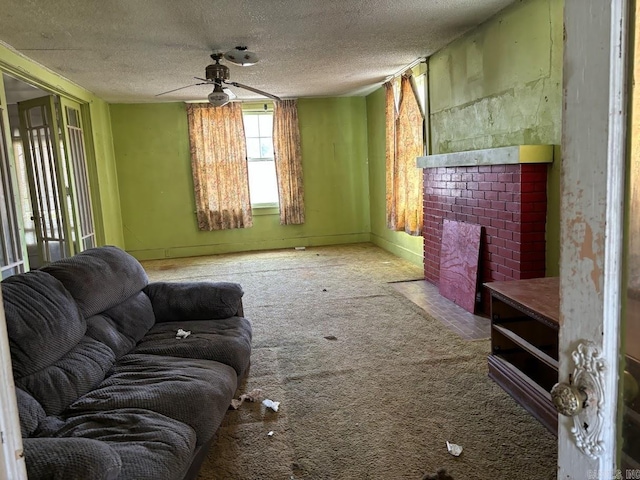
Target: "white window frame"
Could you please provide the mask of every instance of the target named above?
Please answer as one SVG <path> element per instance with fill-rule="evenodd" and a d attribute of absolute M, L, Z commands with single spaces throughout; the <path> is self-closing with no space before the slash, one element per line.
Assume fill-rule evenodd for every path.
<path fill-rule="evenodd" d="M 243 120 L 246 116 L 253 115 L 269 115 L 273 118 L 273 106 L 265 103 L 258 106 L 253 105 L 243 106 Z M 276 196 L 276 202 L 256 203 L 252 201 L 251 205 L 252 209 L 279 209 L 279 202 Z M 275 151 L 274 153 L 274 157 L 250 157 L 247 149 L 247 158 L 248 168 L 250 168 L 250 164 L 254 162 L 273 162 L 275 167 Z M 249 137 L 252 138 L 268 138 L 265 136 L 261 135 L 258 137 Z M 245 139 L 249 138 L 245 131 Z M 278 187 L 276 178 L 276 193 Z M 269 137 L 273 140 L 271 134 Z"/>

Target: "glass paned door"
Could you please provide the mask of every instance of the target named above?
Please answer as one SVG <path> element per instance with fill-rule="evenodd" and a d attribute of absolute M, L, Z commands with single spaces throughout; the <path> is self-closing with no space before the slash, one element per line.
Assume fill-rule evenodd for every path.
<path fill-rule="evenodd" d="M 53 96 L 48 96 L 18 103 L 20 127 L 29 186 L 38 252 L 38 264 L 31 267 L 38 267 L 59 259 L 72 255 L 72 236 L 71 219 L 67 207 L 67 182 L 62 154 L 62 146 Z"/>
<path fill-rule="evenodd" d="M 11 174 L 12 170 L 8 146 L 10 145 L 9 125 L 5 99 L 3 95 L 3 87 L 2 76 L 0 76 L 0 185 L 0 275 L 2 279 L 17 273 L 24 272 L 26 268 L 25 261 L 25 253 L 21 241 L 18 198 L 15 194 L 16 190 Z"/>
<path fill-rule="evenodd" d="M 96 239 L 92 209 L 89 181 L 87 166 L 82 117 L 80 105 L 70 100 L 62 98 L 60 102 L 67 157 L 67 168 L 71 175 L 75 202 L 71 206 L 74 213 L 74 223 L 77 227 L 77 242 L 75 250 L 80 251 L 96 246 Z"/>
<path fill-rule="evenodd" d="M 79 104 L 63 98 L 58 102 L 54 95 L 18 103 L 22 139 L 36 234 L 39 263 L 36 267 L 64 258 L 96 245 L 88 176 L 81 109 Z"/>

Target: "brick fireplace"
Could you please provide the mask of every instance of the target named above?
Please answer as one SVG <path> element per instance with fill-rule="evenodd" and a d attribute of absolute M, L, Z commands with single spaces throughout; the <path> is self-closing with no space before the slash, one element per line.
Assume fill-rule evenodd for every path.
<path fill-rule="evenodd" d="M 545 276 L 545 240 L 547 201 L 547 164 L 552 161 L 553 153 L 552 145 L 520 146 L 424 157 L 418 158 L 418 166 L 424 168 L 424 271 L 426 280 L 438 286 L 440 277 L 440 255 L 443 219 L 475 224 L 483 226 L 480 251 L 479 278 L 480 283 L 541 277 Z M 482 310 L 486 310 L 487 304 L 485 292 L 482 288 Z"/>

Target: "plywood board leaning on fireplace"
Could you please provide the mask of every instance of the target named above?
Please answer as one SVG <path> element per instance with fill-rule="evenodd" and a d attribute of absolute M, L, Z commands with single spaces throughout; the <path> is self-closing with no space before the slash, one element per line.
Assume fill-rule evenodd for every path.
<path fill-rule="evenodd" d="M 478 275 L 478 269 L 482 226 L 478 225 L 444 219 L 443 224 L 440 263 L 440 273 L 439 290 L 440 294 L 454 302 L 469 312 L 474 313 L 475 309 Z"/>

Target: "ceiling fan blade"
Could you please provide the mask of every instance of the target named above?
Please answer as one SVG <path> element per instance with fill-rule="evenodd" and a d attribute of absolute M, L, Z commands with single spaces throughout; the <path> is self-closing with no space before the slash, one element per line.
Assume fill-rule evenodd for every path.
<path fill-rule="evenodd" d="M 170 93 L 178 91 L 184 89 L 189 88 L 193 86 L 202 85 L 210 82 L 206 82 L 204 83 L 197 83 L 181 87 L 171 90 L 160 93 L 155 95 L 156 97 L 164 95 Z"/>
<path fill-rule="evenodd" d="M 280 98 L 276 96 L 266 92 L 237 82 L 231 81 L 227 81 L 223 80 L 224 83 L 256 93 L 272 99 L 278 101 L 282 100 Z"/>

